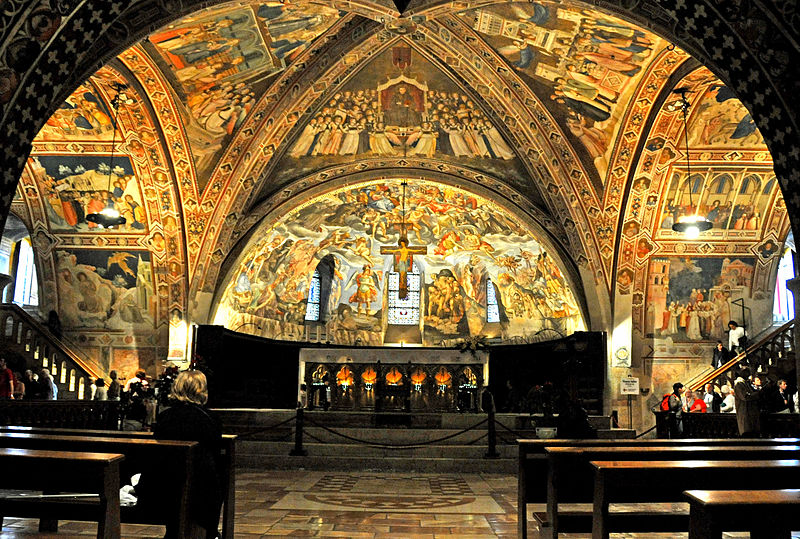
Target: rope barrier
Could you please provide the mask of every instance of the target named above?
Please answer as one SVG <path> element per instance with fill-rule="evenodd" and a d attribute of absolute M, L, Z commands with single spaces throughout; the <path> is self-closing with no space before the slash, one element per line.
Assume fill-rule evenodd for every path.
<path fill-rule="evenodd" d="M 496 420 L 496 424 L 514 435 L 518 438 L 525 438 L 525 435 L 522 434 L 513 430 L 506 426 L 502 423 Z"/>
<path fill-rule="evenodd" d="M 243 439 L 262 433 L 272 430 L 287 424 L 296 420 L 296 414 L 289 418 L 276 424 L 266 427 L 260 428 L 250 432 L 240 435 L 239 434 L 239 439 Z"/>
<path fill-rule="evenodd" d="M 637 435 L 634 439 L 637 439 L 647 434 L 655 429 L 657 425 L 653 425 L 652 427 L 645 431 Z"/>
<path fill-rule="evenodd" d="M 319 424 L 308 416 L 307 421 L 320 428 L 335 435 L 357 443 L 374 447 L 380 447 L 390 449 L 410 449 L 420 447 L 447 440 L 471 431 L 487 422 L 488 418 L 481 421 L 474 425 L 453 434 L 419 443 L 415 444 L 390 444 L 365 440 L 353 437 L 336 431 L 326 426 Z"/>

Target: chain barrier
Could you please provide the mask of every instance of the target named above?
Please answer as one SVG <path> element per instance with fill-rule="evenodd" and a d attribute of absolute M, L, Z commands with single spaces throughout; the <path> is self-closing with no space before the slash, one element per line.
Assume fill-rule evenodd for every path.
<path fill-rule="evenodd" d="M 419 443 L 413 444 L 392 444 L 370 441 L 357 438 L 340 432 L 318 423 L 309 417 L 304 418 L 313 425 L 335 435 L 354 442 L 369 446 L 390 449 L 411 449 L 428 445 L 451 439 L 466 433 L 486 423 L 488 418 L 481 421 L 467 428 L 455 433 L 449 435 Z M 482 437 L 471 442 L 472 444 L 483 437 Z"/>

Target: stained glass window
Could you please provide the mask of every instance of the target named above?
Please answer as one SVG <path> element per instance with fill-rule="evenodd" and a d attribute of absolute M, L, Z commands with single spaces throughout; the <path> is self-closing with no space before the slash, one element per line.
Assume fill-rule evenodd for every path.
<path fill-rule="evenodd" d="M 495 288 L 491 280 L 487 280 L 487 322 L 499 322 L 500 320 Z"/>
<path fill-rule="evenodd" d="M 320 317 L 320 289 L 321 285 L 320 278 L 320 273 L 316 269 L 313 275 L 309 289 L 306 309 L 305 320 L 310 321 L 319 321 Z"/>
<path fill-rule="evenodd" d="M 392 325 L 415 325 L 419 324 L 419 313 L 420 291 L 421 276 L 417 265 L 413 263 L 412 271 L 407 274 L 407 296 L 403 299 L 399 299 L 399 291 L 400 277 L 399 273 L 391 272 L 388 275 L 388 323 Z"/>

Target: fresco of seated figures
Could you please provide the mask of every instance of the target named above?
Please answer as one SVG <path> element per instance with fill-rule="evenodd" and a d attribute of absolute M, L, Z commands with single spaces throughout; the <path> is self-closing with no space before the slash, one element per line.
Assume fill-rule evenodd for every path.
<path fill-rule="evenodd" d="M 485 335 L 508 340 L 528 338 L 543 329 L 554 329 L 566 335 L 584 328 L 583 316 L 559 260 L 506 210 L 467 191 L 439 184 L 415 181 L 407 186 L 405 219 L 408 241 L 416 251 L 408 266 L 408 299 L 400 300 L 390 294 L 400 278 L 394 258 L 403 223 L 401 181 L 359 184 L 320 195 L 272 223 L 263 223 L 228 274 L 213 322 L 236 330 L 284 340 L 304 340 L 309 295 L 312 302 L 321 300 L 312 287 L 315 271 L 329 261 L 330 286 L 327 303 L 316 308 L 329 342 L 350 345 L 382 345 L 389 324 L 417 324 L 421 330 L 423 344 L 432 346 L 449 345 L 458 340 Z"/>
<path fill-rule="evenodd" d="M 290 65 L 314 39 L 328 29 L 339 17 L 338 10 L 302 0 L 296 2 L 247 2 L 229 3 L 192 14 L 151 34 L 143 46 L 162 69 L 179 99 L 198 172 L 198 178 L 205 178 L 234 132 L 240 126 L 267 85 L 270 77 Z"/>
<path fill-rule="evenodd" d="M 402 42 L 374 58 L 336 93 L 330 96 L 309 118 L 278 167 L 278 177 L 299 177 L 329 164 L 348 163 L 355 158 L 384 157 L 419 157 L 453 161 L 509 178 L 526 176 L 512 147 L 470 96 L 438 68 L 407 44 Z"/>
<path fill-rule="evenodd" d="M 112 158 L 110 154 L 93 155 L 88 153 L 60 154 L 49 155 L 37 150 L 37 156 L 29 158 L 28 168 L 46 202 L 45 207 L 51 231 L 61 233 L 73 232 L 108 233 L 128 232 L 144 234 L 147 230 L 147 217 L 142 201 L 142 196 L 134 167 L 129 156 L 116 154 Z M 86 219 L 87 215 L 100 212 L 107 208 L 116 209 L 127 220 L 123 226 L 113 229 L 104 229 Z"/>
<path fill-rule="evenodd" d="M 668 44 L 656 36 L 614 17 L 570 1 L 559 2 L 543 0 L 535 2 L 499 4 L 461 12 L 462 19 L 481 35 L 523 78 L 561 124 L 586 163 L 595 163 L 599 181 L 604 180 L 615 133 L 633 92 L 650 64 Z"/>

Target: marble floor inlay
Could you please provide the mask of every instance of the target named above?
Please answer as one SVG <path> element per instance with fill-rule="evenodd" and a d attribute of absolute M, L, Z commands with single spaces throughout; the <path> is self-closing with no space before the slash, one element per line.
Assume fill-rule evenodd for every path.
<path fill-rule="evenodd" d="M 447 537 L 488 538 L 517 538 L 516 498 L 518 485 L 515 476 L 477 473 L 439 474 L 297 471 L 245 472 L 237 473 L 236 504 L 236 539 L 271 537 L 327 537 L 377 539 L 435 539 Z M 97 535 L 97 525 L 92 523 L 61 521 L 58 534 L 38 533 L 38 521 L 6 516 L 0 538 L 58 537 L 85 538 Z M 122 538 L 163 538 L 164 527 L 122 524 Z M 664 539 L 687 538 L 687 533 L 667 534 L 611 534 L 614 539 Z M 590 534 L 561 535 L 561 539 L 588 539 Z M 531 519 L 529 538 L 539 539 L 539 533 Z M 744 538 L 749 534 L 726 534 L 723 539 Z M 543 506 L 529 505 L 529 511 L 542 510 Z"/>

